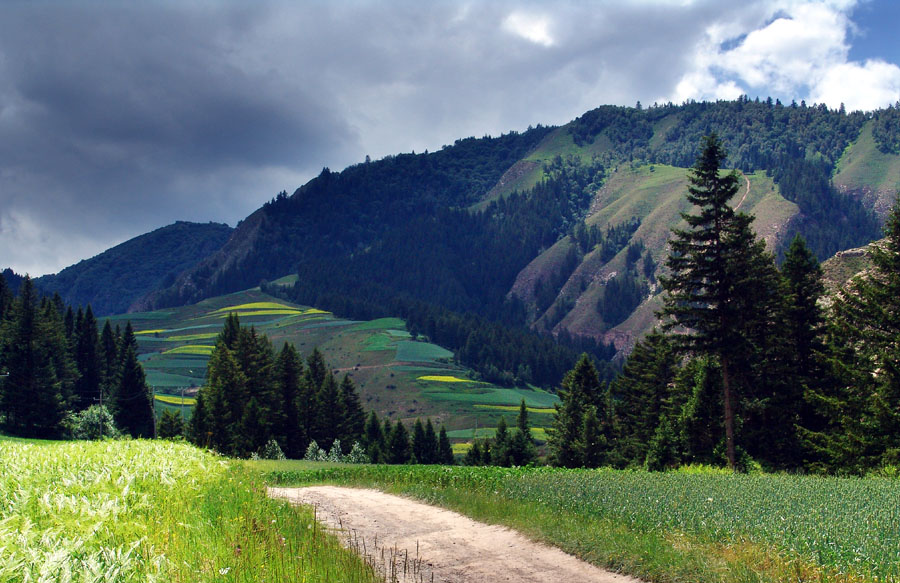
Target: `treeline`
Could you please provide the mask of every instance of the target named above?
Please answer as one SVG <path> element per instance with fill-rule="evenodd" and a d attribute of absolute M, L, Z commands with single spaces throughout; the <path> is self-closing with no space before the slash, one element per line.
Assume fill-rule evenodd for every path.
<path fill-rule="evenodd" d="M 260 453 L 268 441 L 275 440 L 288 458 L 302 458 L 311 441 L 328 450 L 337 439 L 348 448 L 355 442 L 362 440 L 365 418 L 355 385 L 347 375 L 338 381 L 317 349 L 304 362 L 293 345 L 287 342 L 277 354 L 268 338 L 254 329 L 241 327 L 237 314 L 229 314 L 208 363 L 206 384 L 200 389 L 188 429 L 189 438 L 196 444 L 214 449 L 222 454 L 244 457 Z"/>
<path fill-rule="evenodd" d="M 520 405 L 515 428 L 511 434 L 503 416 L 499 420 L 493 438 L 480 440 L 475 437 L 471 446 L 464 456 L 463 464 L 473 466 L 482 466 L 489 465 L 506 467 L 515 466 L 525 466 L 537 460 L 537 451 L 531 432 L 526 404 L 523 398 Z"/>
<path fill-rule="evenodd" d="M 91 308 L 73 310 L 71 306 L 66 306 L 58 294 L 51 298 L 39 297 L 30 278 L 26 276 L 21 282 L 18 297 L 14 297 L 4 278 L 0 277 L 0 373 L 5 374 L 0 379 L 0 420 L 5 431 L 14 435 L 37 438 L 58 438 L 80 431 L 79 425 L 88 417 L 102 420 L 111 412 L 116 428 L 134 437 L 153 437 L 155 432 L 152 394 L 137 356 L 137 345 L 130 321 L 123 332 L 117 325 L 114 330 L 108 320 L 100 332 Z"/>
<path fill-rule="evenodd" d="M 607 385 L 585 358 L 565 378 L 560 394 L 563 401 L 555 421 L 551 447 L 554 463 L 568 467 L 604 465 L 664 469 L 687 463 L 727 464 L 738 469 L 760 464 L 763 468 L 854 473 L 900 463 L 900 354 L 897 347 L 900 325 L 900 204 L 896 205 L 886 226 L 887 242 L 871 251 L 875 270 L 850 282 L 835 298 L 827 312 L 819 301 L 824 293 L 819 263 L 800 237 L 794 239 L 779 270 L 750 229 L 752 218 L 732 210 L 726 203 L 738 190 L 737 175 L 719 173 L 725 158 L 721 142 L 711 136 L 692 171 L 688 198 L 700 212 L 685 217 L 689 228 L 673 231 L 664 285 L 663 331 L 651 334 L 634 348 L 621 376 Z"/>
<path fill-rule="evenodd" d="M 453 465 L 455 460 L 451 445 L 444 426 L 436 433 L 430 418 L 423 424 L 420 419 L 416 419 L 411 432 L 399 419 L 394 425 L 387 417 L 381 422 L 373 410 L 367 419 L 362 444 L 366 452 L 367 458 L 371 463 L 398 464 L 436 464 Z"/>

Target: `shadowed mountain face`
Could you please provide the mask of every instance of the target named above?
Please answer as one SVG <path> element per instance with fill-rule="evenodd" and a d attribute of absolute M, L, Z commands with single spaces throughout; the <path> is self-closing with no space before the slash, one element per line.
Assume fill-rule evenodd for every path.
<path fill-rule="evenodd" d="M 180 221 L 127 241 L 96 256 L 69 267 L 56 274 L 40 277 L 34 282 L 44 294 L 59 293 L 65 302 L 72 305 L 91 306 L 96 315 L 105 315 L 123 313 L 129 310 L 133 302 L 155 289 L 171 285 L 182 271 L 193 267 L 209 255 L 222 247 L 232 233 L 232 229 L 226 225 L 214 223 L 199 224 Z"/>

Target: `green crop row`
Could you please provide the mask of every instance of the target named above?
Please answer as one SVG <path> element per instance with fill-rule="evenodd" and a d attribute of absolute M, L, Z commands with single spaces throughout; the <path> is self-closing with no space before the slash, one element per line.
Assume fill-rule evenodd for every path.
<path fill-rule="evenodd" d="M 502 468 L 369 466 L 271 473 L 269 478 L 278 483 L 326 481 L 371 486 L 405 493 L 448 506 L 480 518 L 513 526 L 601 565 L 618 569 L 655 581 L 697 580 L 710 581 L 780 580 L 867 581 L 900 581 L 900 481 L 884 478 L 830 478 L 788 475 L 742 475 L 709 471 L 660 473 L 607 470 L 570 470 L 546 468 Z"/>

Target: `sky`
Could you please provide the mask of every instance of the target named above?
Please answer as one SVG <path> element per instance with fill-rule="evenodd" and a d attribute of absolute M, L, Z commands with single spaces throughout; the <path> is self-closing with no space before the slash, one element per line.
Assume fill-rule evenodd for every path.
<path fill-rule="evenodd" d="M 141 2 L 0 0 L 0 266 L 35 276 L 52 273 L 135 236 L 180 220 L 235 224 L 284 189 L 290 193 L 328 166 L 335 171 L 360 161 L 403 152 L 435 150 L 460 138 L 526 130 L 529 125 L 561 125 L 602 104 L 629 105 L 737 98 L 741 94 L 869 111 L 900 101 L 900 46 L 893 30 L 900 19 L 900 4 L 892 0 L 705 0 L 419 1 L 313 0 L 251 2 L 200 0 Z"/>

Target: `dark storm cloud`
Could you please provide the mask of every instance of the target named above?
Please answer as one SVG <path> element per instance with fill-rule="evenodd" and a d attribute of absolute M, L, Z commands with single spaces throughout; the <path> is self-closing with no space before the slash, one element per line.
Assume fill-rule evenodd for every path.
<path fill-rule="evenodd" d="M 525 129 L 530 124 L 561 124 L 600 104 L 647 104 L 682 94 L 702 99 L 736 87 L 717 84 L 698 50 L 718 26 L 726 40 L 765 25 L 772 12 L 767 2 L 634 0 L 630 2 L 376 2 L 350 0 L 339 2 L 210 2 L 110 3 L 6 2 L 0 15 L 0 265 L 38 273 L 56 270 L 122 240 L 179 219 L 237 222 L 283 188 L 290 192 L 325 166 L 338 170 L 363 158 L 413 150 L 435 149 L 458 138 Z"/>

